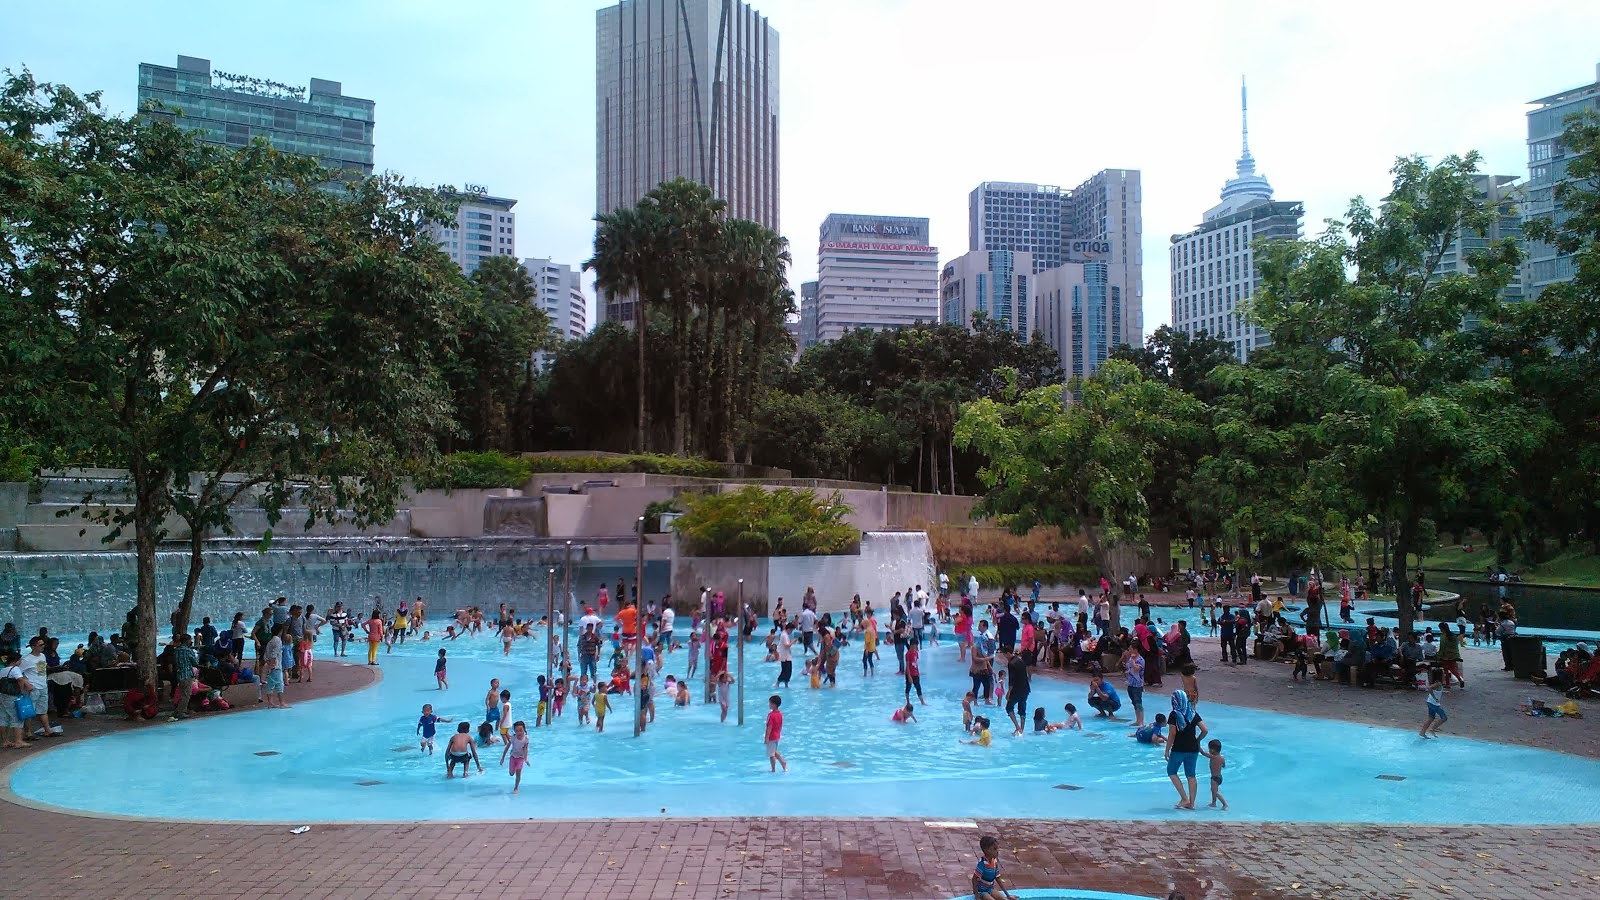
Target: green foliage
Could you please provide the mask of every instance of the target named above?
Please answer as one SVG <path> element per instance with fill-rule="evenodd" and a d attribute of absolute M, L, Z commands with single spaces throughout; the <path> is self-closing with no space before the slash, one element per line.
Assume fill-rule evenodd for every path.
<path fill-rule="evenodd" d="M 724 465 L 715 461 L 658 454 L 626 454 L 611 456 L 542 456 L 523 459 L 532 473 L 640 473 L 696 477 L 720 477 L 726 474 Z"/>
<path fill-rule="evenodd" d="M 644 513 L 645 523 L 645 529 L 647 533 L 661 533 L 661 516 L 665 513 L 678 513 L 682 511 L 676 499 L 660 501 L 653 501 L 646 505 Z"/>
<path fill-rule="evenodd" d="M 1073 379 L 1078 399 L 1065 404 L 1061 386 L 1006 390 L 1002 401 L 983 399 L 965 405 L 954 435 L 958 443 L 978 450 L 987 461 L 977 475 L 987 491 L 978 509 L 1021 535 L 1038 525 L 1055 527 L 1066 537 L 1082 531 L 1099 569 L 1115 575 L 1107 554 L 1115 543 L 1141 543 L 1147 534 L 1149 513 L 1145 493 L 1153 479 L 1153 457 L 1167 442 L 1193 439 L 1191 432 L 1203 428 L 1203 407 L 1195 398 L 1141 375 L 1131 363 L 1109 359 L 1089 379 Z"/>
<path fill-rule="evenodd" d="M 1098 569 L 1092 565 L 1060 564 L 1016 564 L 952 567 L 939 563 L 940 570 L 951 574 L 953 582 L 958 574 L 966 574 L 977 578 L 982 589 L 1007 588 L 1025 589 L 1036 580 L 1045 585 L 1097 586 L 1100 576 Z"/>
<path fill-rule="evenodd" d="M 872 408 L 859 406 L 833 391 L 809 391 L 796 395 L 779 390 L 770 390 L 763 393 L 747 426 L 756 457 L 767 464 L 788 469 L 797 477 L 854 479 L 859 475 L 865 478 L 887 470 L 890 464 L 901 458 L 909 445 L 890 417 Z"/>
<path fill-rule="evenodd" d="M 40 466 L 40 455 L 25 447 L 11 446 L 0 449 L 0 483 L 11 482 L 32 482 Z"/>
<path fill-rule="evenodd" d="M 523 488 L 534 470 L 531 460 L 497 451 L 460 451 L 443 456 L 434 464 L 416 475 L 415 482 L 418 489 L 462 489 Z"/>
<path fill-rule="evenodd" d="M 720 493 L 682 496 L 685 512 L 675 523 L 675 530 L 685 541 L 692 556 L 795 556 L 841 554 L 849 551 L 860 539 L 860 533 L 844 520 L 850 509 L 837 494 L 821 499 L 813 491 L 784 488 L 769 491 L 751 484 L 737 490 Z"/>
<path fill-rule="evenodd" d="M 185 519 L 194 537 L 180 620 L 186 614 L 204 564 L 201 541 L 211 531 L 229 531 L 232 501 L 257 488 L 272 523 L 289 504 L 309 509 L 311 519 L 351 518 L 360 523 L 390 519 L 408 467 L 434 453 L 434 436 L 452 428 L 450 398 L 440 371 L 463 317 L 468 285 L 430 237 L 429 226 L 448 214 L 445 199 L 390 175 L 337 181 L 312 159 L 275 152 L 262 139 L 240 150 L 209 146 L 160 117 L 125 118 L 104 114 L 96 96 L 39 83 L 26 73 L 9 78 L 0 94 L 0 311 L 0 431 L 30 435 L 48 458 L 73 459 L 92 452 L 130 471 L 134 504 L 101 514 L 117 533 L 130 528 L 135 538 L 140 633 L 134 647 L 142 677 L 153 677 L 155 654 L 155 554 L 169 512 Z"/>
<path fill-rule="evenodd" d="M 451 352 L 442 370 L 450 388 L 458 420 L 457 433 L 441 436 L 446 446 L 511 450 L 525 446 L 532 423 L 517 415 L 519 408 L 525 408 L 532 391 L 531 354 L 554 344 L 548 316 L 535 303 L 537 296 L 530 274 L 512 257 L 496 256 L 483 260 L 470 279 L 471 290 L 465 295 Z"/>

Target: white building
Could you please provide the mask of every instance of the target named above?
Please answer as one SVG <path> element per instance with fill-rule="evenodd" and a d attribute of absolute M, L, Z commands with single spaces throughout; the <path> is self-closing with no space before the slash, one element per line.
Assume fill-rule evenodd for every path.
<path fill-rule="evenodd" d="M 940 278 L 940 322 L 971 328 L 975 314 L 981 314 L 989 320 L 1003 324 L 1026 342 L 1035 326 L 1030 319 L 1030 277 L 1034 272 L 1034 258 L 1028 251 L 978 250 L 961 255 L 943 266 Z"/>
<path fill-rule="evenodd" d="M 542 258 L 522 259 L 522 267 L 528 272 L 536 291 L 535 305 L 544 311 L 550 320 L 551 332 L 561 341 L 581 339 L 587 332 L 586 298 L 583 290 L 581 273 L 570 266 Z M 548 361 L 547 353 L 535 353 L 535 366 L 542 369 Z"/>
<path fill-rule="evenodd" d="M 1192 336 L 1204 332 L 1232 344 L 1237 360 L 1246 361 L 1253 350 L 1271 343 L 1268 333 L 1245 319 L 1242 306 L 1253 294 L 1260 280 L 1254 245 L 1260 240 L 1296 240 L 1300 238 L 1304 204 L 1296 201 L 1272 201 L 1273 191 L 1265 176 L 1256 174 L 1254 161 L 1248 149 L 1246 94 L 1241 86 L 1243 148 L 1236 177 L 1225 182 L 1219 204 L 1206 212 L 1201 226 L 1192 232 L 1172 237 L 1170 246 L 1172 327 Z"/>
<path fill-rule="evenodd" d="M 746 2 L 707 0 L 626 0 L 596 12 L 596 84 L 597 212 L 631 206 L 664 181 L 682 176 L 708 186 L 727 203 L 729 216 L 753 220 L 779 233 L 778 126 L 779 48 L 777 31 Z M 633 321 L 632 298 L 602 296 L 597 306 L 597 320 Z"/>
<path fill-rule="evenodd" d="M 1537 107 L 1527 112 L 1527 138 L 1529 177 L 1525 187 L 1526 201 L 1522 208 L 1522 220 L 1548 219 L 1561 220 L 1564 214 L 1554 196 L 1555 187 L 1567 179 L 1567 168 L 1573 157 L 1573 151 L 1560 140 L 1566 129 L 1565 120 L 1568 115 L 1585 111 L 1600 112 L 1600 65 L 1596 65 L 1595 82 L 1567 90 L 1532 102 Z M 1559 251 L 1555 246 L 1538 241 L 1527 241 L 1524 246 L 1526 254 L 1519 281 L 1519 292 L 1533 300 L 1549 285 L 1571 280 L 1574 274 L 1574 262 L 1572 257 Z"/>
<path fill-rule="evenodd" d="M 939 321 L 939 272 L 937 248 L 928 245 L 928 219 L 918 218 L 831 214 L 820 227 L 819 270 L 816 292 L 815 341 L 829 342 L 856 328 L 887 329 Z"/>
<path fill-rule="evenodd" d="M 468 184 L 463 192 L 447 194 L 460 202 L 454 225 L 430 225 L 431 236 L 468 276 L 476 271 L 483 259 L 497 255 L 515 257 L 515 215 L 512 210 L 517 200 L 490 196 L 484 186 Z"/>
<path fill-rule="evenodd" d="M 1138 346 L 1143 342 L 1142 287 L 1142 198 L 1141 173 L 1137 170 L 1107 169 L 1097 173 L 1072 190 L 1063 207 L 1061 263 L 1088 262 L 1104 263 L 1106 267 L 1108 311 L 1105 341 L 1113 348 L 1122 344 Z"/>

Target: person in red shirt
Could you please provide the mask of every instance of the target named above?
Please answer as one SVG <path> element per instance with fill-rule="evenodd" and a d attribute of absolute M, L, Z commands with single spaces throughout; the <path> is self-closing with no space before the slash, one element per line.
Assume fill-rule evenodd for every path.
<path fill-rule="evenodd" d="M 787 764 L 779 749 L 783 723 L 783 715 L 779 710 L 782 700 L 781 696 L 774 694 L 769 699 L 770 710 L 767 719 L 765 733 L 765 744 L 769 760 L 769 765 L 772 772 L 776 772 L 780 764 L 787 772 Z"/>

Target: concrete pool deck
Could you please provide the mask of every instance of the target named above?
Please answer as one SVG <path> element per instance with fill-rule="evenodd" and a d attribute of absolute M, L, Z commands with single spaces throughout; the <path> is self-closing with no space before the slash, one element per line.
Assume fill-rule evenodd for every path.
<path fill-rule="evenodd" d="M 89 817 L 28 808 L 6 795 L 0 803 L 0 871 L 8 895 L 48 898 L 83 896 L 110 898 L 228 895 L 242 889 L 255 897 L 461 897 L 778 898 L 946 898 L 964 892 L 979 832 L 1000 835 L 1007 881 L 1020 888 L 1063 886 L 1164 897 L 1174 888 L 1198 898 L 1588 897 L 1600 892 L 1600 827 L 1464 828 L 1207 823 L 1200 829 L 1177 822 L 1053 822 L 1008 820 L 1000 797 L 975 803 L 971 828 L 931 827 L 918 819 L 722 819 L 600 820 L 509 823 L 317 825 L 301 836 L 275 825 L 185 824 Z M 1422 703 L 1413 691 L 1289 684 L 1289 666 L 1256 662 L 1240 669 L 1217 664 L 1214 643 L 1199 639 L 1200 688 L 1206 700 L 1415 729 Z M 1498 652 L 1468 653 L 1466 694 L 1450 693 L 1450 734 L 1600 756 L 1599 706 L 1586 719 L 1535 720 L 1515 712 L 1522 696 L 1557 697 L 1499 671 Z M 290 702 L 358 689 L 371 681 L 368 667 L 322 663 L 316 684 L 290 687 Z M 130 728 L 149 728 L 110 716 L 68 723 L 68 740 Z M 1514 802 L 1539 802 L 1516 795 L 1514 772 L 1497 788 L 1488 772 L 1463 772 Z M 38 750 L 0 753 L 0 765 L 10 766 Z M 175 777 L 174 808 L 185 803 Z"/>

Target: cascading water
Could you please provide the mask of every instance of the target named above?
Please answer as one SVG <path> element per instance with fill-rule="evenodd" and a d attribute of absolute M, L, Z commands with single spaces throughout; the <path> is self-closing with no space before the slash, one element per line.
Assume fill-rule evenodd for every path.
<path fill-rule="evenodd" d="M 892 595 L 920 584 L 932 594 L 936 580 L 931 544 L 925 532 L 865 532 L 862 539 L 859 557 L 775 557 L 770 561 L 768 588 L 772 595 L 784 597 L 789 611 L 796 611 L 807 586 L 814 588 L 826 610 L 844 609 L 855 593 L 881 610 L 886 607 Z"/>
<path fill-rule="evenodd" d="M 556 568 L 556 591 L 561 592 L 563 548 L 491 541 L 450 541 L 388 545 L 367 541 L 357 545 L 259 551 L 240 549 L 208 550 L 191 621 L 209 615 L 219 626 L 242 610 L 252 622 L 264 605 L 280 594 L 297 603 L 312 603 L 325 613 L 337 600 L 365 613 L 378 595 L 390 609 L 400 600 L 423 596 L 434 622 L 458 608 L 477 605 L 492 613 L 502 601 L 517 609 L 520 618 L 537 618 L 547 610 L 547 571 Z M 118 629 L 135 602 L 136 575 L 132 553 L 101 552 L 64 554 L 12 554 L 0 559 L 0 622 L 12 621 L 26 634 L 42 626 L 66 634 Z M 181 597 L 188 566 L 188 552 L 162 551 L 157 560 L 157 615 L 163 628 Z M 583 561 L 583 547 L 575 547 L 571 585 L 575 599 L 591 597 L 602 580 L 614 585 L 618 577 L 633 581 L 633 563 Z M 644 596 L 657 598 L 667 591 L 667 563 L 646 562 Z"/>

